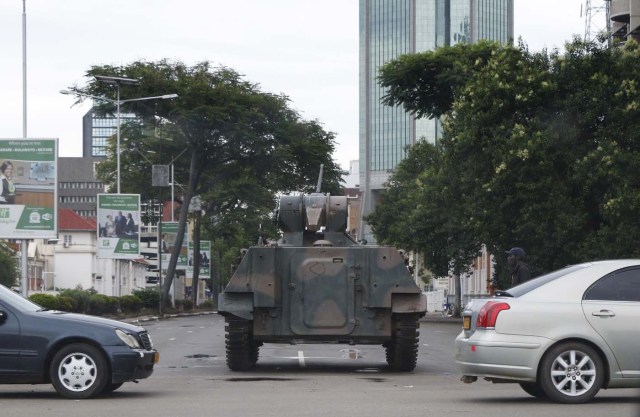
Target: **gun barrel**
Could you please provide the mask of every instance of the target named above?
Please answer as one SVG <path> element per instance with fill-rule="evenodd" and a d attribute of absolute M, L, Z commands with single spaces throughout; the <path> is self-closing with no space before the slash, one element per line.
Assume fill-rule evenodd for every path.
<path fill-rule="evenodd" d="M 323 164 L 320 164 L 320 170 L 317 184 L 316 193 L 320 193 L 321 191 L 321 187 L 323 175 Z"/>

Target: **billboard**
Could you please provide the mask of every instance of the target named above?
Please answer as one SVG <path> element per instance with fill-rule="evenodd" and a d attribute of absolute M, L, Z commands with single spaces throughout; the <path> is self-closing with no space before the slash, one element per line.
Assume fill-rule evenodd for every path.
<path fill-rule="evenodd" d="M 174 245 L 177 236 L 179 223 L 177 222 L 161 222 L 161 266 L 163 270 L 167 270 Z M 176 266 L 176 270 L 187 270 L 188 262 L 188 235 L 187 228 L 185 228 L 182 244 Z"/>
<path fill-rule="evenodd" d="M 199 278 L 204 279 L 210 278 L 210 269 L 211 247 L 211 241 L 200 241 L 200 246 L 199 251 L 200 257 Z M 186 275 L 187 278 L 193 278 L 194 264 L 196 258 L 194 252 L 194 247 L 193 242 L 189 242 L 188 248 L 188 265 Z"/>
<path fill-rule="evenodd" d="M 98 194 L 97 220 L 98 246 L 97 257 L 102 258 L 125 259 L 135 259 L 140 257 L 140 235 L 139 231 L 140 219 L 140 194 Z"/>
<path fill-rule="evenodd" d="M 0 139 L 0 238 L 15 239 L 30 239 L 35 238 L 52 239 L 57 237 L 57 163 L 58 143 L 57 139 Z"/>

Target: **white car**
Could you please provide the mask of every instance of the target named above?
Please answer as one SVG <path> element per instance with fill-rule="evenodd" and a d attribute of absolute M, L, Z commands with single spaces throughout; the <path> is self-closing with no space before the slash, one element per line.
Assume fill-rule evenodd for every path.
<path fill-rule="evenodd" d="M 640 387 L 640 260 L 609 260 L 574 265 L 531 280 L 506 291 L 499 291 L 493 298 L 472 300 L 463 311 L 463 329 L 455 342 L 455 359 L 464 383 L 475 382 L 479 376 L 491 382 L 516 382 L 530 395 L 563 403 L 584 403 L 593 398 L 601 388 L 625 388 Z"/>

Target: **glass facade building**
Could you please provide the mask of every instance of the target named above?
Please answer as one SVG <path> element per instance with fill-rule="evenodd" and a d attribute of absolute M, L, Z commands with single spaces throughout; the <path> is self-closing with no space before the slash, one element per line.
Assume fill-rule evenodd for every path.
<path fill-rule="evenodd" d="M 117 135 L 117 117 L 113 115 L 100 116 L 91 108 L 83 117 L 83 157 L 106 157 L 109 139 Z M 121 113 L 120 117 L 121 129 L 126 123 L 137 120 L 135 114 L 131 113 Z"/>
<path fill-rule="evenodd" d="M 403 107 L 391 107 L 380 104 L 385 91 L 377 83 L 378 68 L 403 54 L 426 51 L 463 42 L 472 43 L 482 38 L 507 43 L 513 38 L 513 0 L 360 0 L 359 16 L 359 92 L 359 135 L 360 187 L 364 194 L 364 214 L 368 213 L 375 205 L 377 190 L 382 189 L 389 176 L 406 154 L 407 148 L 418 140 L 436 141 L 442 132 L 438 120 L 416 119 L 405 113 Z M 364 237 L 370 241 L 371 237 L 364 226 Z"/>

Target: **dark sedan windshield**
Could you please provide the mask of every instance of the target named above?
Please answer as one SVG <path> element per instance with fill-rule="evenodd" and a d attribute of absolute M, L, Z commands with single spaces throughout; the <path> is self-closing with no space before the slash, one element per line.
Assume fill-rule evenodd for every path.
<path fill-rule="evenodd" d="M 0 301 L 21 311 L 37 311 L 42 309 L 42 307 L 32 302 L 4 286 L 0 284 Z"/>
<path fill-rule="evenodd" d="M 572 265 L 535 278 L 525 282 L 517 286 L 505 291 L 496 291 L 496 295 L 503 296 L 519 297 L 547 283 L 557 279 L 563 276 L 578 270 L 590 267 L 592 263 L 583 263 L 585 264 Z"/>

